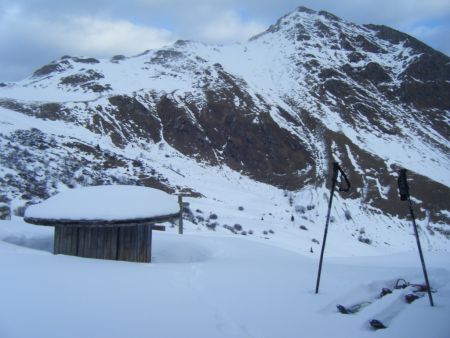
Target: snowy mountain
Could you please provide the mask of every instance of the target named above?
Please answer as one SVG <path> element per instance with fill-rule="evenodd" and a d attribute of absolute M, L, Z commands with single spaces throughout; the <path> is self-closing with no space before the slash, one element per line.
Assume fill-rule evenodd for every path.
<path fill-rule="evenodd" d="M 319 246 L 327 204 L 331 162 L 337 159 L 348 174 L 352 185 L 351 193 L 337 197 L 332 216 L 340 241 L 333 249 L 335 253 L 409 248 L 414 245 L 408 234 L 407 207 L 397 198 L 396 173 L 401 166 L 409 169 L 411 191 L 428 249 L 448 250 L 450 235 L 450 126 L 450 58 L 412 37 L 384 26 L 353 24 L 326 12 L 317 12 L 301 7 L 278 20 L 266 31 L 241 44 L 210 45 L 189 41 L 177 41 L 174 45 L 129 57 L 118 55 L 108 60 L 65 56 L 35 71 L 33 75 L 18 83 L 0 83 L 0 178 L 1 200 L 19 214 L 25 205 L 36 202 L 68 187 L 115 183 L 139 184 L 188 195 L 191 206 L 185 215 L 198 231 L 223 231 L 281 240 L 307 252 Z"/>

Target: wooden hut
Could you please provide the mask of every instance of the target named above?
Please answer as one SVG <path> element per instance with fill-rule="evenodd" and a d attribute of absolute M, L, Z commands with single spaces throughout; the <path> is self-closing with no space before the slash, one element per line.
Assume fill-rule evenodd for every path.
<path fill-rule="evenodd" d="M 159 190 L 144 187 L 119 185 L 117 186 L 99 186 L 79 188 L 65 191 L 50 198 L 40 204 L 30 206 L 25 213 L 25 221 L 34 224 L 55 227 L 54 242 L 54 253 L 84 257 L 139 262 L 151 262 L 152 231 L 155 223 L 170 221 L 177 219 L 182 220 L 181 198 L 178 202 L 174 197 Z"/>

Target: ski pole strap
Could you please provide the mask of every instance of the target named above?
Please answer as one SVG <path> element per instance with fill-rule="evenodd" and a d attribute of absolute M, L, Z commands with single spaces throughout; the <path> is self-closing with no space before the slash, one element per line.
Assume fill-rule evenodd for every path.
<path fill-rule="evenodd" d="M 339 165 L 338 162 L 333 162 L 333 173 L 332 182 L 334 185 L 337 181 L 337 179 L 340 172 L 342 178 L 343 176 L 344 180 L 345 180 L 346 186 L 344 189 L 340 183 L 339 190 L 339 191 L 348 192 L 350 189 L 351 185 L 345 173 Z"/>
<path fill-rule="evenodd" d="M 351 185 L 346 175 L 342 169 L 343 168 L 339 167 L 339 170 L 346 183 L 346 188 L 344 188 L 341 186 L 339 187 L 339 191 L 348 192 L 350 189 Z"/>
<path fill-rule="evenodd" d="M 405 280 L 401 278 L 397 280 L 394 288 L 397 289 L 403 289 L 409 286 L 411 284 L 405 281 L 407 280 Z"/>

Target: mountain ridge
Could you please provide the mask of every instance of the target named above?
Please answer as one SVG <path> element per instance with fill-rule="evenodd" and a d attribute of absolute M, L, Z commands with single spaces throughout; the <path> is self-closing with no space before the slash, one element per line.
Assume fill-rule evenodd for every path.
<path fill-rule="evenodd" d="M 419 207 L 418 215 L 430 232 L 436 232 L 445 239 L 449 237 L 450 210 L 446 202 L 450 196 L 449 183 L 450 59 L 408 35 L 383 26 L 353 24 L 324 11 L 317 12 L 300 7 L 280 19 L 264 32 L 241 44 L 213 46 L 195 42 L 178 41 L 169 47 L 145 52 L 133 57 L 115 56 L 108 60 L 66 56 L 37 70 L 29 79 L 0 87 L 0 103 L 5 117 L 2 125 L 13 125 L 1 138 L 2 146 L 8 143 L 18 148 L 2 154 L 0 164 L 12 177 L 1 176 L 4 200 L 10 204 L 31 203 L 57 192 L 59 184 L 70 186 L 119 182 L 161 187 L 172 192 L 183 190 L 197 196 L 207 196 L 208 189 L 191 180 L 190 173 L 170 168 L 174 163 L 193 160 L 200 167 L 230 168 L 234 172 L 279 189 L 295 192 L 294 200 L 306 207 L 301 197 L 310 193 L 315 196 L 308 205 L 324 202 L 317 192 L 327 188 L 331 162 L 336 159 L 345 167 L 355 188 L 343 202 L 351 204 L 364 220 L 379 214 L 387 216 L 377 227 L 381 229 L 388 222 L 400 223 L 408 215 L 398 200 L 394 184 L 396 172 L 401 166 L 409 169 L 415 184 L 413 195 Z M 60 122 L 80 132 L 84 137 L 61 135 L 57 132 L 25 129 L 16 123 L 14 112 L 44 122 Z M 42 169 L 42 179 L 33 178 L 25 163 L 18 164 L 24 159 L 41 163 L 43 168 L 48 160 L 47 151 L 55 148 L 53 161 L 61 165 L 53 169 Z M 163 154 L 160 167 L 151 163 L 155 152 Z M 42 141 L 30 145 L 30 139 Z"/>

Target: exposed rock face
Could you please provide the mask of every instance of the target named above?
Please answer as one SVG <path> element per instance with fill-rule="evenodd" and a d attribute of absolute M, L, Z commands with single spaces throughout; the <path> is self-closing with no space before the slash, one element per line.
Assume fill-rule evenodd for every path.
<path fill-rule="evenodd" d="M 146 52 L 134 57 L 115 56 L 110 60 L 64 57 L 37 70 L 26 84 L 0 86 L 0 107 L 43 121 L 52 121 L 77 132 L 65 134 L 46 126 L 47 130 L 17 126 L 0 135 L 1 146 L 0 165 L 11 171 L 0 177 L 2 193 L 8 199 L 20 198 L 30 201 L 44 198 L 58 190 L 59 182 L 68 185 L 119 182 L 157 186 L 168 191 L 184 189 L 198 195 L 187 183 L 184 187 L 174 186 L 161 167 L 183 176 L 170 167 L 171 159 L 180 156 L 191 157 L 202 165 L 228 167 L 255 180 L 288 190 L 314 189 L 329 185 L 328 175 L 333 160 L 338 160 L 348 172 L 354 188 L 348 198 L 360 201 L 367 212 L 406 217 L 406 210 L 398 201 L 395 184 L 396 169 L 407 166 L 414 181 L 413 195 L 420 205 L 419 216 L 437 224 L 449 224 L 449 210 L 450 58 L 408 35 L 384 26 L 369 25 L 359 26 L 341 19 L 328 12 L 317 12 L 301 7 L 244 44 L 228 46 L 210 46 L 188 41 L 179 41 L 169 48 Z M 151 161 L 154 149 L 165 153 L 167 164 L 159 167 Z M 20 86 L 35 86 L 36 97 L 21 96 Z"/>

